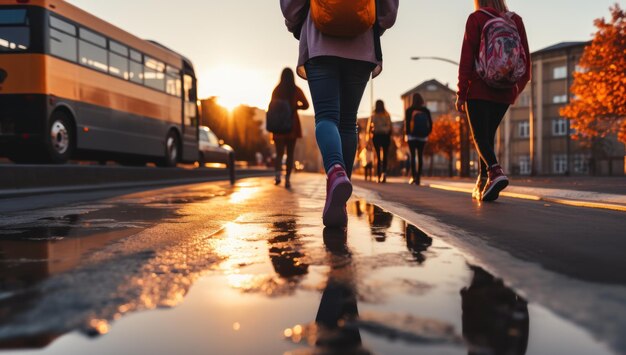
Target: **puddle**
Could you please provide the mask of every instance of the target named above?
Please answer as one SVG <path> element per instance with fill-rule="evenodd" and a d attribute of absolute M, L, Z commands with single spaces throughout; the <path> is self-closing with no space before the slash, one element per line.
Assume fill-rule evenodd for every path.
<path fill-rule="evenodd" d="M 106 335 L 92 339 L 77 333 L 62 336 L 44 350 L 23 351 L 19 354 L 110 354 L 114 353 L 195 354 L 473 354 L 611 354 L 609 350 L 582 330 L 523 298 L 502 281 L 480 268 L 469 264 L 456 249 L 385 211 L 364 201 L 351 202 L 348 207 L 351 218 L 348 232 L 319 228 L 320 201 L 303 198 L 302 205 L 282 207 L 287 213 L 264 212 L 243 214 L 206 241 L 217 258 L 214 270 L 197 281 L 176 308 L 133 314 L 115 322 Z M 252 198 L 254 193 L 247 191 L 231 195 L 231 200 L 237 203 Z M 38 347 L 38 343 L 26 342 L 23 347 Z"/>

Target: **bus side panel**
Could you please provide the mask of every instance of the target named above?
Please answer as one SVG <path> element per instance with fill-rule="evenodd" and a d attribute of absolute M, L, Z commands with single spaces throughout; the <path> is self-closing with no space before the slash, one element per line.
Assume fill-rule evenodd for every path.
<path fill-rule="evenodd" d="M 168 129 L 173 125 L 179 125 L 181 109 L 177 98 L 128 82 L 52 57 L 48 57 L 49 91 L 56 96 L 73 102 L 77 109 L 77 143 L 79 149 L 116 152 L 152 156 L 162 156 L 164 151 L 164 140 Z"/>
<path fill-rule="evenodd" d="M 7 74 L 4 82 L 0 84 L 0 135 L 2 145 L 8 145 L 12 146 L 16 143 L 23 144 L 34 144 L 42 142 L 47 120 L 47 101 L 45 83 L 45 56 L 37 54 L 2 54 L 0 58 L 0 66 Z"/>

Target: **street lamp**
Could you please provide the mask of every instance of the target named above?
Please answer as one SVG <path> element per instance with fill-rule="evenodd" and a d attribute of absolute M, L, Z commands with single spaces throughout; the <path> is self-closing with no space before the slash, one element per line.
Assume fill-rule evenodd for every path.
<path fill-rule="evenodd" d="M 460 148 L 459 146 L 461 167 L 460 172 L 460 177 L 469 177 L 470 173 L 470 133 L 468 121 L 466 115 L 461 115 L 463 116 L 458 118 L 459 122 Z M 422 60 L 433 60 L 445 62 L 459 67 L 461 65 L 457 62 L 446 58 L 431 56 L 415 56 L 410 59 L 415 61 Z"/>
<path fill-rule="evenodd" d="M 461 65 L 457 62 L 446 58 L 429 56 L 427 57 L 423 57 L 417 56 L 419 57 L 411 57 L 411 60 L 416 60 L 414 61 L 421 60 L 434 60 L 446 62 L 457 66 L 459 66 Z"/>

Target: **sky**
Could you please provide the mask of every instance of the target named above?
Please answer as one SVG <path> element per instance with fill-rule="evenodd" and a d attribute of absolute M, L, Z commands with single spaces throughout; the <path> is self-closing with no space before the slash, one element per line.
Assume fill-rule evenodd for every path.
<path fill-rule="evenodd" d="M 286 31 L 278 0 L 180 0 L 176 2 L 165 0 L 68 0 L 73 4 L 141 38 L 155 40 L 191 59 L 194 63 L 199 81 L 199 94 L 201 98 L 218 96 L 221 104 L 231 108 L 241 103 L 265 109 L 283 68 L 296 66 L 298 54 L 298 42 Z M 411 61 L 411 56 L 436 56 L 458 61 L 467 16 L 473 11 L 473 0 L 400 0 L 400 8 L 396 25 L 383 36 L 382 42 L 385 60 L 383 74 L 374 81 L 374 98 L 383 100 L 394 119 L 401 119 L 403 110 L 400 96 L 425 80 L 435 79 L 456 89 L 457 68 L 451 64 L 435 61 Z M 595 31 L 593 24 L 594 19 L 608 16 L 610 7 L 616 0 L 508 0 L 509 8 L 523 17 L 526 27 L 532 52 L 563 41 L 589 41 Z M 370 87 L 368 87 L 359 112 L 359 116 L 367 116 L 371 110 Z M 307 83 L 298 78 L 298 85 L 309 95 Z M 626 5 L 623 0 L 617 0 L 622 7 Z"/>

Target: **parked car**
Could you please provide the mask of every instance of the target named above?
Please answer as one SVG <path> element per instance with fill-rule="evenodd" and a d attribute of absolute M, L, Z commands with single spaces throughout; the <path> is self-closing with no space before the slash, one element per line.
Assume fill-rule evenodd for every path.
<path fill-rule="evenodd" d="M 234 183 L 235 177 L 235 153 L 232 147 L 225 144 L 211 131 L 209 127 L 203 126 L 199 126 L 199 148 L 198 161 L 200 168 L 205 168 L 207 163 L 214 163 L 225 164 L 229 172 L 231 182 Z"/>

